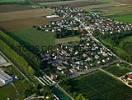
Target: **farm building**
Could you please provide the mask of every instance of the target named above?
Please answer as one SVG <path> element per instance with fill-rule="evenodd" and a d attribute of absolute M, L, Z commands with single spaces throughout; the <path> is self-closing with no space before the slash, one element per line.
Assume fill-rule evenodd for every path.
<path fill-rule="evenodd" d="M 6 73 L 1 69 L 0 70 L 0 86 L 3 86 L 13 81 L 13 78 Z"/>
<path fill-rule="evenodd" d="M 46 18 L 58 18 L 60 16 L 56 15 L 52 15 L 50 16 L 46 16 Z"/>

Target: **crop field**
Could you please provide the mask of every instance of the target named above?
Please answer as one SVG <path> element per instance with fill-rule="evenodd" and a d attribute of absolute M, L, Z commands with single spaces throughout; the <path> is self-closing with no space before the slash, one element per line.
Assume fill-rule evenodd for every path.
<path fill-rule="evenodd" d="M 20 11 L 10 12 L 4 13 L 0 13 L 0 21 L 3 21 L 1 22 L 6 21 L 20 19 L 30 18 L 39 17 L 50 15 L 52 12 L 53 14 L 53 10 L 49 9 L 34 9 L 32 10 L 26 10 Z"/>
<path fill-rule="evenodd" d="M 59 6 L 64 5 L 74 7 L 80 7 L 92 5 L 102 4 L 102 2 L 98 1 L 88 0 L 90 1 L 84 0 L 78 0 L 74 1 L 75 0 L 71 1 L 67 1 L 55 2 L 48 2 L 44 3 L 44 2 L 38 4 L 43 5 L 44 5 L 48 6 L 46 5 L 51 6 Z"/>
<path fill-rule="evenodd" d="M 13 4 L 3 4 L 1 5 L 0 6 L 0 13 L 11 12 L 15 11 L 19 11 L 26 10 L 33 9 L 31 6 L 27 5 Z"/>
<path fill-rule="evenodd" d="M 102 13 L 102 14 L 106 16 L 115 15 L 116 16 L 117 15 L 121 16 L 119 15 L 126 14 L 130 14 L 132 10 L 132 5 L 131 0 L 130 1 L 128 0 L 123 0 L 125 1 L 121 0 L 103 0 L 101 1 L 106 3 L 104 3 L 95 5 L 83 6 L 81 8 L 87 11 L 98 11 Z"/>
<path fill-rule="evenodd" d="M 4 28 L 4 29 L 9 31 L 12 32 L 19 30 L 21 30 L 27 28 L 32 28 L 34 24 L 35 25 L 42 25 L 50 23 L 49 22 L 46 18 L 42 17 L 38 17 L 36 18 L 32 18 L 20 19 L 8 21 L 0 22 L 0 27 Z"/>
<path fill-rule="evenodd" d="M 22 80 L 18 80 L 15 82 L 13 82 L 13 83 L 0 88 L 0 99 L 3 100 L 7 100 L 7 97 L 11 98 L 11 100 L 14 100 L 15 98 L 19 98 L 19 100 L 21 100 L 25 98 L 23 96 L 25 95 L 23 95 L 26 89 L 28 89 L 30 87 L 30 83 L 29 85 L 24 79 Z"/>
<path fill-rule="evenodd" d="M 25 0 L 0 0 L 0 3 L 18 3 L 25 2 Z"/>
<path fill-rule="evenodd" d="M 132 0 L 116 0 L 116 1 L 124 3 L 128 3 L 128 4 L 132 3 Z"/>
<path fill-rule="evenodd" d="M 128 14 L 119 16 L 118 15 L 116 16 L 111 17 L 114 18 L 116 20 L 123 22 L 132 23 L 132 14 Z"/>
<path fill-rule="evenodd" d="M 6 56 L 16 65 L 16 67 L 13 65 L 9 66 L 5 68 L 2 69 L 7 73 L 12 76 L 13 75 L 14 77 L 14 75 L 18 77 L 18 80 L 15 81 L 14 79 L 13 83 L 7 85 L 3 87 L 0 87 L 0 99 L 2 100 L 6 100 L 8 96 L 10 98 L 12 99 L 10 100 L 16 100 L 14 99 L 19 98 L 19 100 L 23 100 L 25 95 L 25 92 L 28 88 L 29 90 L 31 85 L 32 87 L 32 80 L 34 81 L 33 77 L 31 81 L 31 78 L 33 74 L 33 72 L 31 75 L 31 71 L 33 71 L 31 67 L 30 68 L 27 62 L 24 58 L 19 55 L 4 42 L 0 39 L 0 44 L 1 46 L 0 51 L 2 51 L 5 55 Z M 30 75 L 30 81 L 28 81 L 25 79 L 24 79 L 25 77 L 19 72 L 21 72 L 28 76 L 28 79 Z M 4 35 L 4 33 L 0 32 L 1 37 L 0 35 L 1 39 L 2 37 L 7 39 L 7 38 L 9 39 L 7 35 Z M 15 44 L 13 45 L 18 45 L 18 44 L 12 41 Z M 15 68 L 17 67 L 18 69 Z"/>
<path fill-rule="evenodd" d="M 130 69 L 130 66 L 125 64 L 119 64 L 119 65 L 118 67 L 115 63 L 115 65 L 112 65 L 106 68 L 103 69 L 113 74 L 118 77 L 120 77 L 127 73 L 132 71 L 132 66 Z"/>
<path fill-rule="evenodd" d="M 49 32 L 40 31 L 32 28 L 26 28 L 28 29 L 24 29 L 14 32 L 14 35 L 26 42 L 30 44 L 30 45 L 37 46 L 41 47 L 44 46 L 54 45 L 55 43 L 55 33 Z"/>
<path fill-rule="evenodd" d="M 73 95 L 77 94 L 81 94 L 80 93 L 85 97 L 90 99 L 91 100 L 124 100 L 128 99 L 128 100 L 132 98 L 132 89 L 128 87 L 122 83 L 108 75 L 100 71 L 97 71 L 93 73 L 87 75 L 81 76 L 80 77 L 73 80 L 67 81 L 68 82 L 64 82 L 60 85 L 63 87 L 69 92 Z"/>

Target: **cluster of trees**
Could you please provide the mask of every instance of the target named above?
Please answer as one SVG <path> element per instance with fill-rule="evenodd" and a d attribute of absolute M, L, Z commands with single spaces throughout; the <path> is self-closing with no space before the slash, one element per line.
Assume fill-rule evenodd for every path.
<path fill-rule="evenodd" d="M 125 48 L 126 45 L 131 43 L 125 43 L 121 42 L 122 40 L 123 39 L 127 37 L 132 36 L 132 32 L 130 31 L 125 31 L 127 32 L 115 33 L 111 34 L 107 33 L 104 35 L 100 34 L 102 33 L 97 32 L 96 31 L 94 35 L 101 41 L 103 41 L 101 42 L 105 44 L 103 45 L 105 45 L 109 48 L 116 54 L 123 59 L 129 62 L 132 62 L 132 58 L 131 53 L 130 55 L 127 51 L 128 48 Z"/>
<path fill-rule="evenodd" d="M 0 39 L 10 46 L 10 48 L 12 48 L 17 54 L 17 55 L 25 57 L 24 58 L 28 63 L 30 65 L 36 70 L 36 74 L 40 73 L 37 71 L 39 71 L 40 61 L 39 57 L 37 56 L 26 48 L 25 47 L 25 46 L 28 47 L 30 46 L 24 42 L 20 39 L 19 39 L 9 32 L 5 31 L 7 30 L 1 30 L 4 32 L 0 32 Z M 36 50 L 35 52 L 37 52 Z M 20 41 L 17 41 L 18 40 Z"/>
<path fill-rule="evenodd" d="M 110 40 L 117 44 L 119 44 L 120 40 L 125 37 L 130 36 L 132 35 L 132 32 L 130 31 L 118 33 L 115 33 L 111 34 L 107 33 L 104 35 L 103 35 L 97 31 L 97 32 L 94 33 L 95 36 L 99 39 L 108 39 L 106 38 L 112 39 Z"/>
<path fill-rule="evenodd" d="M 80 34 L 80 32 L 75 30 L 63 30 L 63 32 L 57 33 L 56 34 L 56 38 L 63 38 L 71 36 L 75 36 Z"/>
<path fill-rule="evenodd" d="M 34 74 L 34 70 L 32 68 L 24 58 L 19 55 L 11 48 L 4 42 L 1 40 L 0 41 L 0 47 L 1 45 L 0 50 L 1 51 L 15 64 L 22 72 L 28 76 L 32 76 Z M 1 31 L 0 34 L 2 33 Z"/>
<path fill-rule="evenodd" d="M 52 95 L 51 96 L 52 92 L 49 87 L 43 87 L 39 84 L 38 83 L 37 87 L 30 86 L 27 90 L 26 88 L 24 95 L 25 93 L 25 97 L 28 97 L 34 94 L 37 96 L 44 96 L 45 99 L 48 95 L 49 99 L 49 100 L 53 100 L 53 96 Z"/>

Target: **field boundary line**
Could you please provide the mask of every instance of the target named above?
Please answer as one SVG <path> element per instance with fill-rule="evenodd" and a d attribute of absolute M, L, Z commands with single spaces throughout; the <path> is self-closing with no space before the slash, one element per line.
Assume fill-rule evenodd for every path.
<path fill-rule="evenodd" d="M 131 87 L 118 77 L 109 72 L 104 70 L 100 68 L 98 68 L 98 70 L 106 74 L 119 81 L 125 85 L 130 88 L 132 88 L 132 87 Z"/>

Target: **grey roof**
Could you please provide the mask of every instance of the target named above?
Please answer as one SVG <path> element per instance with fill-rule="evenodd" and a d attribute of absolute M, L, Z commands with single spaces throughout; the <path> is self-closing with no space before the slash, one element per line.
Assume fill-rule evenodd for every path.
<path fill-rule="evenodd" d="M 0 79 L 2 79 L 6 81 L 12 79 L 12 77 L 10 76 L 1 69 L 0 70 Z"/>

